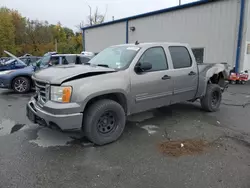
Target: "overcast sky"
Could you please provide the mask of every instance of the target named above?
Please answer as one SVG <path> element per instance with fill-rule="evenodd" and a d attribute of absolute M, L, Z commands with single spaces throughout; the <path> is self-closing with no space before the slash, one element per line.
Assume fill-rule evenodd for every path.
<path fill-rule="evenodd" d="M 139 14 L 164 8 L 178 5 L 179 0 L 0 0 L 0 6 L 5 6 L 9 8 L 17 9 L 22 15 L 31 19 L 47 20 L 50 23 L 55 24 L 59 21 L 65 26 L 69 27 L 76 30 L 76 26 L 82 21 L 86 22 L 86 18 L 89 14 L 89 9 L 88 5 L 94 8 L 98 6 L 99 10 L 104 13 L 107 6 L 106 21 L 110 21 L 113 15 L 117 19 Z M 191 2 L 196 0 L 182 0 L 182 4 Z"/>

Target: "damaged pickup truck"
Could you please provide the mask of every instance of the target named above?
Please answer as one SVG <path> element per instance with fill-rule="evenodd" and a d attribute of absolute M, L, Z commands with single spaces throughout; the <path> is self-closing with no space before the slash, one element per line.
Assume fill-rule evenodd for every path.
<path fill-rule="evenodd" d="M 228 74 L 227 69 L 227 65 L 222 63 L 214 64 L 197 64 L 191 49 L 188 44 L 170 43 L 138 43 L 113 46 L 102 51 L 85 65 L 66 65 L 54 67 L 36 72 L 33 76 L 36 87 L 36 95 L 27 103 L 27 116 L 33 122 L 45 126 L 62 130 L 76 130 L 83 131 L 87 138 L 94 143 L 98 145 L 102 145 L 113 142 L 119 138 L 123 132 L 126 122 L 126 117 L 133 114 L 185 101 L 194 101 L 200 99 L 201 107 L 206 111 L 213 112 L 219 109 L 226 80 Z"/>

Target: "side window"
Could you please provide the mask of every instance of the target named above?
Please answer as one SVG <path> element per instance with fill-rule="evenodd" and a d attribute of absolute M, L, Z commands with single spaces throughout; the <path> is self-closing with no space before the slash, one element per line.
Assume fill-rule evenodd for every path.
<path fill-rule="evenodd" d="M 192 65 L 192 61 L 189 53 L 186 47 L 180 46 L 171 46 L 173 47 L 169 47 L 169 49 L 173 63 L 174 70 L 175 69 L 177 69 L 191 67 Z"/>
<path fill-rule="evenodd" d="M 76 55 L 71 55 L 73 56 L 68 56 L 62 57 L 62 64 L 71 64 L 76 62 Z"/>
<path fill-rule="evenodd" d="M 55 56 L 57 57 L 53 57 L 52 55 L 50 62 L 51 60 L 51 64 L 54 65 L 58 65 L 59 63 L 59 57 Z"/>
<path fill-rule="evenodd" d="M 80 56 L 79 59 L 79 64 L 84 64 L 89 62 L 90 60 L 90 58 L 82 56 Z"/>
<path fill-rule="evenodd" d="M 155 71 L 164 70 L 168 69 L 168 66 L 166 56 L 163 48 L 161 47 L 154 47 L 145 51 L 143 55 L 141 57 L 139 61 L 141 63 L 147 62 L 152 64 L 152 69 L 148 71 Z"/>
<path fill-rule="evenodd" d="M 16 61 L 16 59 L 13 63 L 13 64 L 18 65 L 23 65 L 20 61 Z M 19 59 L 22 60 L 26 65 L 26 59 Z"/>
<path fill-rule="evenodd" d="M 192 48 L 192 51 L 195 57 L 197 63 L 203 63 L 204 55 L 204 48 Z"/>
<path fill-rule="evenodd" d="M 29 66 L 31 63 L 31 59 L 29 58 L 26 59 L 26 64 Z"/>

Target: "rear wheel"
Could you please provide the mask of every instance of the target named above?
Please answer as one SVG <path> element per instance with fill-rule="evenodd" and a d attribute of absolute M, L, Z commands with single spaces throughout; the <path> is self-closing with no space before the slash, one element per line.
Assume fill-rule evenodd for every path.
<path fill-rule="evenodd" d="M 202 97 L 200 101 L 201 101 L 201 105 L 204 110 L 209 112 L 213 112 L 218 110 L 220 106 L 221 102 L 222 96 L 221 88 L 216 84 L 208 84 L 207 87 L 206 93 L 204 97 Z"/>
<path fill-rule="evenodd" d="M 30 79 L 29 79 L 25 77 L 18 77 L 14 79 L 12 85 L 13 90 L 17 93 L 25 93 L 29 91 L 30 91 L 31 87 L 31 83 Z"/>
<path fill-rule="evenodd" d="M 124 110 L 121 105 L 114 101 L 112 100 L 104 99 L 96 102 L 89 107 L 85 113 L 84 119 L 83 130 L 87 138 L 94 143 L 98 145 L 102 145 L 110 143 L 116 141 L 121 135 L 125 127 L 125 125 L 126 119 Z"/>

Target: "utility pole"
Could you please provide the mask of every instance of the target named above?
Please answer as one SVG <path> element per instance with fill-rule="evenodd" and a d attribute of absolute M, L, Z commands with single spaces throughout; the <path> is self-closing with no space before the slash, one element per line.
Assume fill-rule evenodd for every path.
<path fill-rule="evenodd" d="M 92 9 L 90 5 L 88 5 L 88 6 L 90 10 L 89 21 L 90 19 L 90 24 L 92 27 Z"/>
<path fill-rule="evenodd" d="M 55 49 L 56 53 L 58 49 L 57 40 L 58 39 L 55 39 Z"/>
<path fill-rule="evenodd" d="M 112 21 L 114 21 L 114 16 L 112 16 Z"/>
<path fill-rule="evenodd" d="M 179 5 L 181 5 L 181 0 L 179 0 Z"/>

